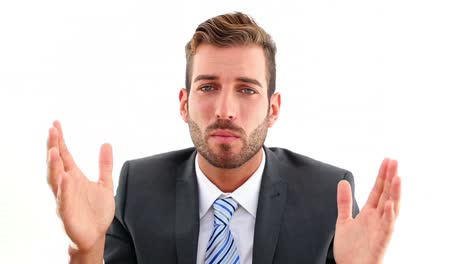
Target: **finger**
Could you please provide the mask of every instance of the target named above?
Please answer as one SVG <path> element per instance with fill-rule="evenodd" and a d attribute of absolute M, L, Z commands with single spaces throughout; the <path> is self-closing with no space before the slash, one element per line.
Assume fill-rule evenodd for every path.
<path fill-rule="evenodd" d="M 49 167 L 50 157 L 50 151 L 52 148 L 56 148 L 57 152 L 58 153 L 59 153 L 58 139 L 58 132 L 56 128 L 55 127 L 51 127 L 50 129 L 49 127 L 49 132 L 47 140 L 47 145 L 46 162 L 48 167 Z"/>
<path fill-rule="evenodd" d="M 376 181 L 367 201 L 366 206 L 371 206 L 371 208 L 376 208 L 378 205 L 379 200 L 382 192 L 385 180 L 385 172 L 386 172 L 389 160 L 390 159 L 386 158 L 382 161 Z"/>
<path fill-rule="evenodd" d="M 392 181 L 392 185 L 390 195 L 390 199 L 393 201 L 394 205 L 394 211 L 395 217 L 398 217 L 400 208 L 401 188 L 401 179 L 398 175 L 394 177 Z"/>
<path fill-rule="evenodd" d="M 337 201 L 338 215 L 337 222 L 346 221 L 350 219 L 352 219 L 352 194 L 351 187 L 348 181 L 344 180 L 341 180 L 338 185 L 337 194 Z"/>
<path fill-rule="evenodd" d="M 378 209 L 380 214 L 383 214 L 384 212 L 386 202 L 390 199 L 390 195 L 392 183 L 392 181 L 394 177 L 397 173 L 397 167 L 398 165 L 396 160 L 389 160 L 389 161 L 385 174 L 385 180 L 383 190 L 380 196 L 379 200 Z"/>
<path fill-rule="evenodd" d="M 54 127 L 50 127 L 49 130 L 47 141 L 47 163 L 49 160 L 49 152 L 51 148 L 56 147 L 58 150 L 58 132 L 56 128 Z"/>
<path fill-rule="evenodd" d="M 69 174 L 64 171 L 63 171 L 60 176 L 61 180 L 59 183 L 58 187 L 57 196 L 57 213 L 60 215 L 67 208 L 66 204 L 73 204 L 71 200 L 75 196 L 76 199 L 76 192 L 75 190 L 71 190 L 71 188 L 75 188 L 76 189 L 78 183 L 77 183 L 75 179 L 75 183 L 71 183 L 72 179 Z"/>
<path fill-rule="evenodd" d="M 61 156 L 64 164 L 65 170 L 68 171 L 72 169 L 76 166 L 72 157 L 71 153 L 69 152 L 64 140 L 63 131 L 61 125 L 59 121 L 54 121 L 53 124 L 56 129 L 57 129 L 58 133 L 58 140 L 60 156 Z"/>
<path fill-rule="evenodd" d="M 103 144 L 101 147 L 99 161 L 99 182 L 105 186 L 105 187 L 113 189 L 112 173 L 113 163 L 112 146 L 109 144 Z"/>
<path fill-rule="evenodd" d="M 393 201 L 390 200 L 385 203 L 384 208 L 383 220 L 382 231 L 383 231 L 385 235 L 384 240 L 389 240 L 393 230 L 395 219 L 394 209 L 394 205 Z"/>
<path fill-rule="evenodd" d="M 57 194 L 58 190 L 61 180 L 61 176 L 64 172 L 64 169 L 62 161 L 59 155 L 59 153 L 57 147 L 53 147 L 49 150 L 48 159 L 48 168 L 47 179 L 49 186 L 50 186 L 55 197 L 57 197 Z"/>

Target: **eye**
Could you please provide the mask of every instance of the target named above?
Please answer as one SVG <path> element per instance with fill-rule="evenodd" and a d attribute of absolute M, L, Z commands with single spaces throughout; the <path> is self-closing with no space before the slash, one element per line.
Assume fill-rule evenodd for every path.
<path fill-rule="evenodd" d="M 250 95 L 258 93 L 253 89 L 249 88 L 243 88 L 239 90 L 240 92 L 246 94 Z"/>
<path fill-rule="evenodd" d="M 215 87 L 211 85 L 204 85 L 202 86 L 198 89 L 204 92 L 214 91 L 215 89 Z"/>

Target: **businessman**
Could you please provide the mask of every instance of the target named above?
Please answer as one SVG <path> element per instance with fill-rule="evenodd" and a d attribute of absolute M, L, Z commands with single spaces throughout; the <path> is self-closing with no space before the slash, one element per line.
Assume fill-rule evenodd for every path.
<path fill-rule="evenodd" d="M 198 26 L 192 38 L 186 45 L 186 85 L 179 93 L 181 117 L 188 125 L 194 147 L 125 162 L 121 172 L 116 195 L 113 194 L 111 144 L 101 145 L 98 182 L 90 182 L 75 163 L 65 143 L 61 124 L 56 120 L 48 132 L 48 182 L 56 199 L 58 214 L 72 243 L 69 248 L 70 263 L 119 263 L 306 263 L 374 264 L 382 262 L 399 211 L 401 182 L 395 160 L 384 159 L 369 197 L 360 212 L 353 194 L 354 186 L 353 175 L 347 171 L 298 154 L 286 149 L 265 147 L 264 142 L 269 128 L 273 126 L 280 113 L 281 97 L 275 90 L 275 45 L 271 37 L 248 16 L 242 13 L 229 13 L 209 19 Z"/>

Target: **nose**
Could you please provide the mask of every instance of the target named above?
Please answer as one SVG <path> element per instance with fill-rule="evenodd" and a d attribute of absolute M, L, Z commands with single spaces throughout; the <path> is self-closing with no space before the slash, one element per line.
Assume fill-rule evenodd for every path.
<path fill-rule="evenodd" d="M 217 99 L 216 106 L 215 114 L 217 119 L 228 119 L 232 121 L 233 121 L 237 118 L 238 106 L 238 102 L 236 102 L 236 98 L 234 94 L 228 89 L 222 89 Z"/>

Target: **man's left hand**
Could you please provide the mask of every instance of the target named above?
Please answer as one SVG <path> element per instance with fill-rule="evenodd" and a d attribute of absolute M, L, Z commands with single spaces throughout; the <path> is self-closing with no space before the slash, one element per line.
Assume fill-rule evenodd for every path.
<path fill-rule="evenodd" d="M 397 173 L 397 169 L 398 165 L 396 160 L 385 159 L 382 163 L 375 184 L 371 193 L 361 212 L 353 220 L 352 211 L 353 199 L 350 185 L 347 181 L 343 180 L 338 184 L 337 199 L 338 213 L 334 243 L 334 255 L 336 263 L 341 264 L 359 263 L 360 264 L 375 264 L 382 263 L 383 257 L 392 235 L 395 222 L 399 212 L 401 187 L 401 180 Z"/>

